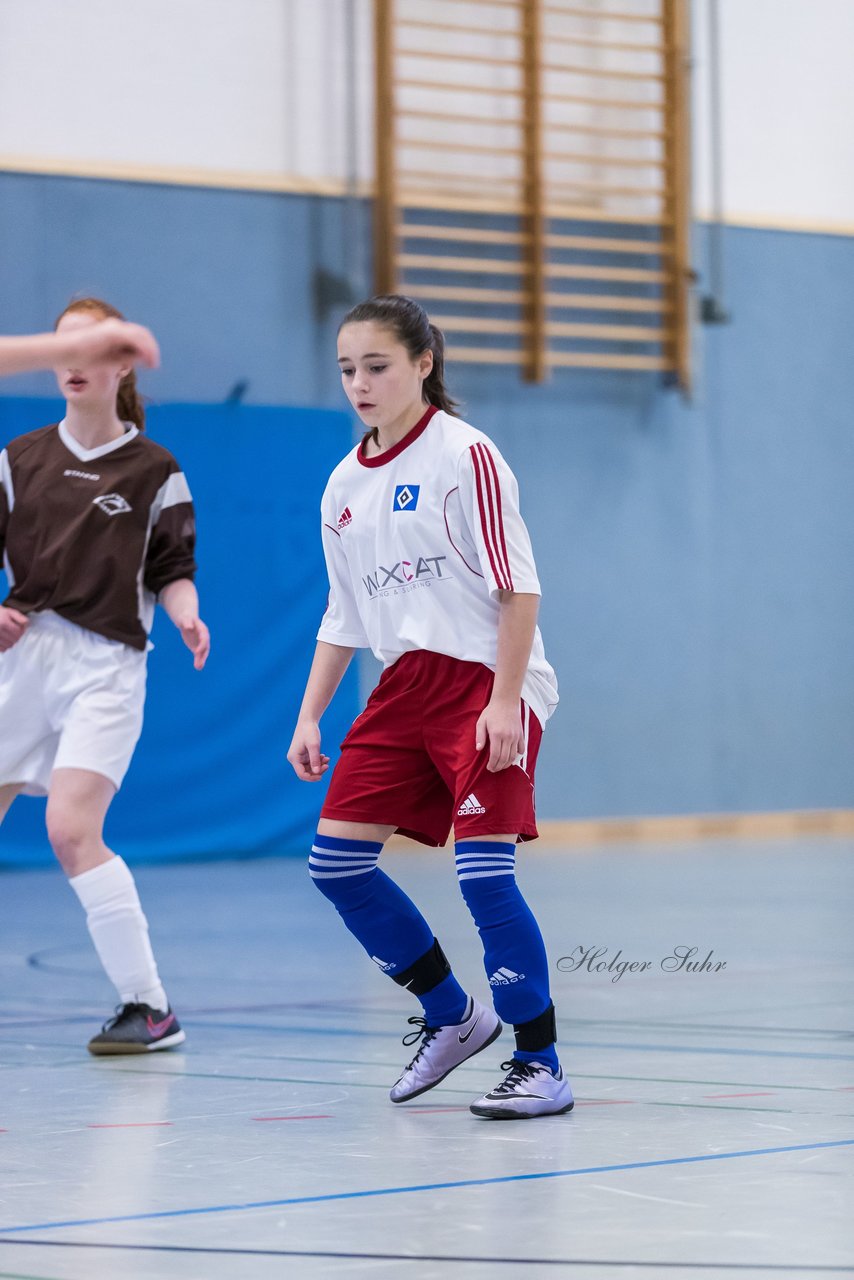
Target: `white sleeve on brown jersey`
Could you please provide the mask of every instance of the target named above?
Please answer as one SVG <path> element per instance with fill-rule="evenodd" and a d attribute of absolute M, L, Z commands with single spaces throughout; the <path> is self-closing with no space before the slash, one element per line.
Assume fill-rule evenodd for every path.
<path fill-rule="evenodd" d="M 172 473 L 159 489 L 152 504 L 151 517 L 151 533 L 148 544 L 144 574 L 144 586 L 156 596 L 171 582 L 183 578 L 193 578 L 196 566 L 194 560 L 195 520 L 190 490 L 183 472 Z"/>
<path fill-rule="evenodd" d="M 0 453 L 0 562 L 12 585 L 11 569 L 5 554 L 5 543 L 9 516 L 14 504 L 14 493 L 12 482 L 11 472 L 7 450 L 4 448 Z"/>

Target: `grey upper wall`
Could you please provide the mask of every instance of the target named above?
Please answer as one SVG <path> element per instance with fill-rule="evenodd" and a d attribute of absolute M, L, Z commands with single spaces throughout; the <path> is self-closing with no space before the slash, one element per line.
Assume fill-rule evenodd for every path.
<path fill-rule="evenodd" d="M 649 375 L 563 371 L 542 387 L 524 387 L 514 369 L 458 367 L 450 372 L 468 418 L 492 435 L 517 473 L 544 587 L 541 626 L 564 693 L 541 756 L 538 792 L 542 817 L 852 806 L 854 789 L 854 444 L 850 425 L 854 372 L 848 351 L 847 320 L 854 277 L 854 240 L 843 237 L 729 229 L 724 238 L 731 324 L 697 332 L 698 387 L 691 405 Z M 144 384 L 155 401 L 219 401 L 244 380 L 248 402 L 340 406 L 333 333 L 342 305 L 318 309 L 316 272 L 347 275 L 366 292 L 367 209 L 328 199 L 0 174 L 0 331 L 41 329 L 76 292 L 97 292 L 156 329 L 164 350 L 164 367 Z M 52 389 L 46 376 L 6 382 L 7 393 L 44 394 Z"/>

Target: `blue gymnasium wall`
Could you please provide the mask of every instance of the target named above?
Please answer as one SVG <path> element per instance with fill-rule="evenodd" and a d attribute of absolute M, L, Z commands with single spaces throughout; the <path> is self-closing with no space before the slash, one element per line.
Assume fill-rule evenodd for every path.
<path fill-rule="evenodd" d="M 177 456 L 189 479 L 197 509 L 200 610 L 212 633 L 211 659 L 200 674 L 166 614 L 158 608 L 150 656 L 145 726 L 128 776 L 107 817 L 107 839 L 135 861 L 304 851 L 313 832 L 324 784 L 300 784 L 285 759 L 327 593 L 319 533 L 318 503 L 329 471 L 351 444 L 351 425 L 345 414 L 327 411 L 226 406 L 165 405 L 149 411 L 148 432 Z M 0 836 L 0 865 L 50 862 L 44 830 L 44 801 L 22 798 L 13 805 Z M 62 400 L 0 399 L 0 443 L 62 416 Z M 348 673 L 324 725 L 325 742 L 336 746 L 357 710 L 358 682 L 355 668 Z"/>
<path fill-rule="evenodd" d="M 731 324 L 697 332 L 698 388 L 690 406 L 651 375 L 563 371 L 542 387 L 525 387 L 514 369 L 456 367 L 451 380 L 469 418 L 493 436 L 518 474 L 545 592 L 541 616 L 547 649 L 560 677 L 564 701 L 549 729 L 539 771 L 539 810 L 542 818 L 850 806 L 854 803 L 854 443 L 849 419 L 854 390 L 848 320 L 854 276 L 854 238 L 729 228 L 724 237 Z M 318 314 L 312 285 L 318 266 L 337 273 L 358 258 L 368 230 L 364 212 L 333 200 L 0 174 L 0 242 L 7 246 L 0 297 L 0 330 L 42 328 L 75 290 L 99 291 L 156 328 L 165 349 L 164 368 L 147 383 L 160 400 L 218 400 L 245 378 L 250 401 L 342 405 L 334 364 L 335 312 Z M 4 385 L 34 391 L 47 384 L 33 377 Z M 697 260 L 702 271 L 704 232 L 697 231 Z"/>

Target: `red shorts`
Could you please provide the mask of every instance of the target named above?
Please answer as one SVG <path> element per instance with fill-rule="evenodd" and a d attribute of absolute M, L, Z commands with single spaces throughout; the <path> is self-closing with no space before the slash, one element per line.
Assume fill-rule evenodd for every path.
<path fill-rule="evenodd" d="M 405 654 L 383 673 L 366 706 L 346 736 L 321 813 L 322 818 L 348 822 L 395 825 L 398 832 L 427 845 L 442 846 L 454 826 L 456 840 L 514 833 L 526 841 L 537 837 L 534 795 L 534 772 L 543 727 L 523 701 L 522 712 L 527 748 L 520 761 L 497 773 L 487 772 L 489 749 L 475 750 L 475 726 L 490 697 L 495 674 L 485 666 L 426 651 L 413 651 Z"/>

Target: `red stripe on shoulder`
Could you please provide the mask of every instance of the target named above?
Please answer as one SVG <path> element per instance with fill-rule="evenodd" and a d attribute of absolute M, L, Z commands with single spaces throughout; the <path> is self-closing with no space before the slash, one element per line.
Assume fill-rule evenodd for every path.
<path fill-rule="evenodd" d="M 494 460 L 485 444 L 479 442 L 471 447 L 476 480 L 479 507 L 483 534 L 497 586 L 501 589 L 512 590 L 512 580 L 504 535 L 500 486 Z"/>
<path fill-rule="evenodd" d="M 487 447 L 483 446 L 486 459 L 494 480 L 497 514 L 497 530 L 499 551 L 506 571 L 508 583 L 507 590 L 513 590 L 512 575 L 510 569 L 509 559 L 504 528 L 502 503 L 500 483 L 498 472 L 492 452 Z"/>

